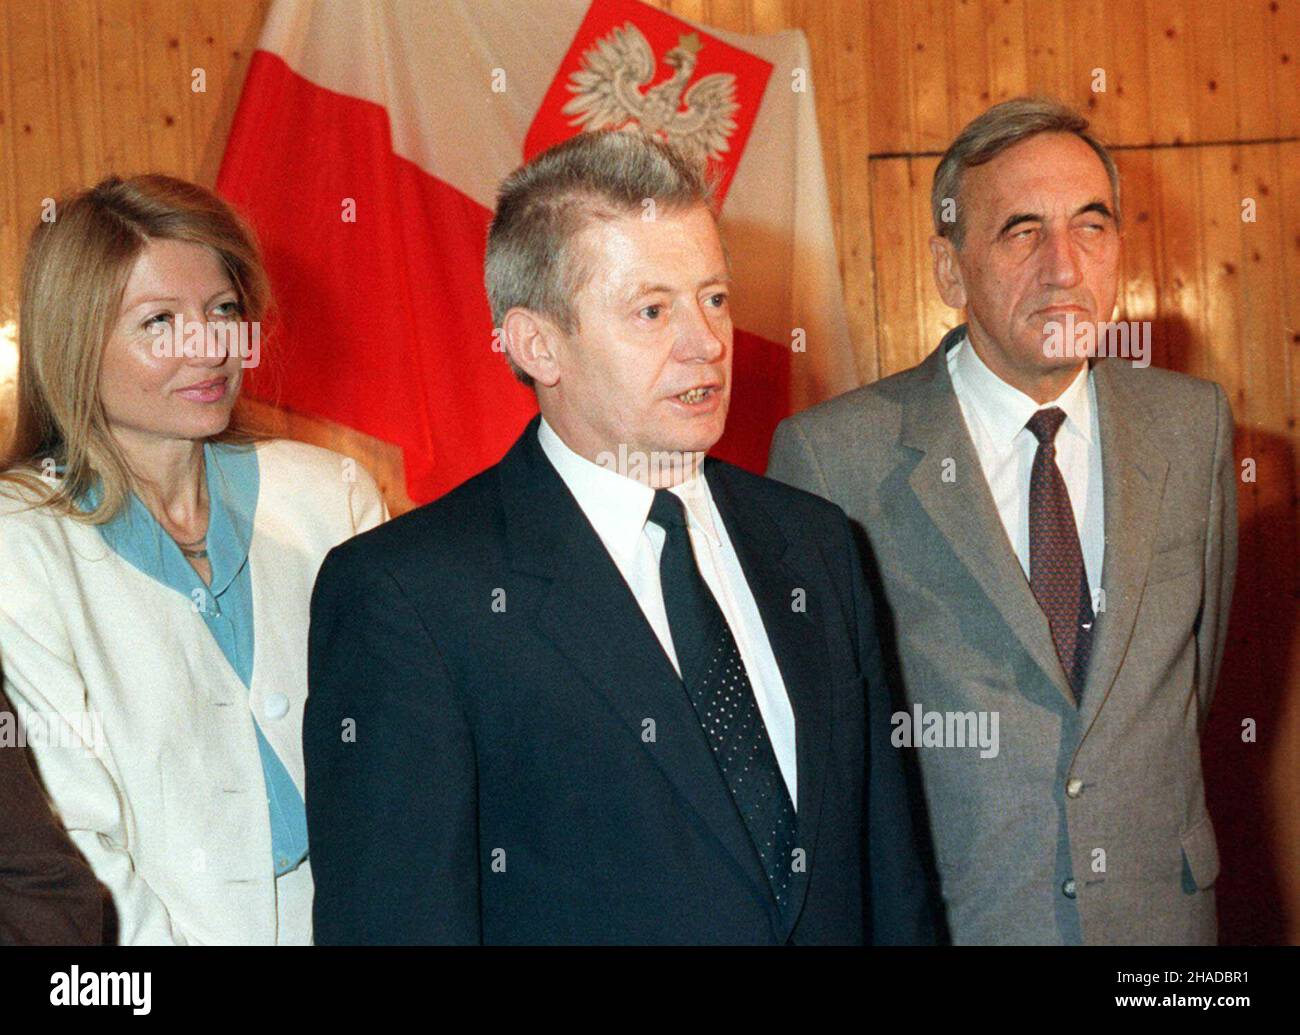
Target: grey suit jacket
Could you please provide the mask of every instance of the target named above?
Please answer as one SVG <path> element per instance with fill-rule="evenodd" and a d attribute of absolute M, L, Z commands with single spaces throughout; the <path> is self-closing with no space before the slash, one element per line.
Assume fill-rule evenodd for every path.
<path fill-rule="evenodd" d="M 946 354 L 965 334 L 958 326 L 921 365 L 829 401 L 781 423 L 774 438 L 768 474 L 839 503 L 865 536 L 908 705 L 932 712 L 997 715 L 999 751 L 991 758 L 977 747 L 921 747 L 916 750 L 951 934 L 956 943 L 1076 944 L 1213 943 L 1217 935 L 1213 886 L 1220 866 L 1204 795 L 1199 743 L 1222 657 L 1236 561 L 1236 499 L 1232 417 L 1224 391 L 1215 383 L 1109 358 L 1093 364 L 1103 459 L 1105 542 L 1101 599 L 1083 700 L 1076 705 L 1040 610 L 1001 523 L 948 375 Z"/>

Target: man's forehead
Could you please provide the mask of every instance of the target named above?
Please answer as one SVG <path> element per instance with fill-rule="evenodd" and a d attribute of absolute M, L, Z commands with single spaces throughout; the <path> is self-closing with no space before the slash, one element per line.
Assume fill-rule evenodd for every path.
<path fill-rule="evenodd" d="M 579 235 L 581 245 L 612 281 L 635 281 L 651 277 L 660 279 L 668 275 L 688 273 L 681 267 L 694 265 L 696 261 L 711 265 L 726 265 L 713 260 L 723 252 L 715 224 L 704 208 L 696 216 L 695 211 L 661 214 L 655 219 L 644 220 L 636 215 L 620 216 L 612 220 L 592 221 Z"/>
<path fill-rule="evenodd" d="M 1085 141 L 1073 134 L 1041 134 L 1008 148 L 989 162 L 968 170 L 964 187 L 970 187 L 967 203 L 999 209 L 1010 206 L 1020 208 L 1031 202 L 1074 210 L 1097 199 L 1113 205 L 1109 176 L 1099 156 Z"/>
<path fill-rule="evenodd" d="M 684 209 L 652 206 L 653 199 L 646 199 L 646 207 L 639 211 L 620 212 L 586 219 L 578 234 L 592 240 L 626 240 L 648 246 L 659 244 L 671 244 L 674 240 L 701 232 L 708 234 L 710 227 L 716 235 L 716 222 L 707 208 L 702 205 Z"/>

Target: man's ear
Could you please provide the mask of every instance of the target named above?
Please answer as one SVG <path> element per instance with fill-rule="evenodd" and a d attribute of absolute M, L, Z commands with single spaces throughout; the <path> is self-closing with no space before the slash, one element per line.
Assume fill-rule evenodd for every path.
<path fill-rule="evenodd" d="M 941 297 L 946 304 L 955 309 L 963 309 L 968 301 L 956 250 L 950 238 L 935 235 L 928 240 L 932 256 L 934 277 Z"/>
<path fill-rule="evenodd" d="M 560 336 L 557 328 L 549 319 L 531 310 L 516 307 L 508 311 L 502 325 L 502 333 L 504 344 L 511 359 L 516 366 L 531 376 L 537 384 L 551 388 L 559 381 L 559 369 L 555 351 Z"/>

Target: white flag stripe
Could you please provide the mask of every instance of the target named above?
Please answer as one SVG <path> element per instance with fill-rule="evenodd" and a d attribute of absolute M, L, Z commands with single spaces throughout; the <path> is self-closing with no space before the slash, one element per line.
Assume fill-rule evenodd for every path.
<path fill-rule="evenodd" d="M 758 117 L 730 188 L 721 224 L 735 265 L 736 282 L 742 286 L 732 311 L 738 326 L 788 347 L 795 328 L 805 331 L 807 352 L 793 357 L 791 410 L 796 411 L 858 385 L 855 356 L 850 340 L 811 79 L 811 56 L 803 32 L 789 31 L 761 38 L 707 29 L 723 41 L 762 57 L 773 65 Z M 806 91 L 795 93 L 792 86 L 794 71 L 803 69 Z"/>
<path fill-rule="evenodd" d="M 380 5 L 358 0 L 315 3 L 310 0 L 276 0 L 259 46 L 280 56 L 298 74 L 319 86 L 381 105 L 388 111 L 395 153 L 491 210 L 499 182 L 520 164 L 525 137 L 587 11 L 588 0 L 433 0 L 398 0 Z M 796 328 L 806 335 L 806 351 L 792 356 L 792 405 L 796 410 L 859 383 L 843 299 L 811 81 L 811 61 L 805 36 L 794 30 L 763 37 L 731 33 L 700 25 L 699 30 L 772 63 L 773 70 L 722 212 L 722 228 L 733 260 L 736 285 L 733 312 L 738 327 L 788 348 Z M 807 89 L 795 93 L 791 76 L 802 69 Z M 493 74 L 505 74 L 503 91 L 493 91 Z"/>
<path fill-rule="evenodd" d="M 538 0 L 521 5 L 517 0 L 395 0 L 381 5 L 365 0 L 336 0 L 328 4 L 302 0 L 276 0 L 262 34 L 260 48 L 279 55 L 296 73 L 324 88 L 379 104 L 389 112 L 395 153 L 489 209 L 494 208 L 497 185 L 520 164 L 525 136 L 588 8 L 586 0 Z M 504 91 L 493 92 L 493 70 L 505 72 Z"/>

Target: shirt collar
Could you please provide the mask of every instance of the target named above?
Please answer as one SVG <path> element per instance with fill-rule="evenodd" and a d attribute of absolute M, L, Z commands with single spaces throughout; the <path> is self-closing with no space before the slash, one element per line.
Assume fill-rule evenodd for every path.
<path fill-rule="evenodd" d="M 998 446 L 1005 449 L 1025 427 L 1029 419 L 1040 409 L 1058 407 L 1066 413 L 1066 419 L 1062 427 L 1080 435 L 1089 443 L 1093 440 L 1090 368 L 1086 363 L 1075 378 L 1056 400 L 1041 404 L 1003 380 L 990 370 L 973 348 L 967 335 L 954 350 L 955 355 L 950 355 L 950 373 L 955 383 L 960 381 L 966 401 Z"/>
<path fill-rule="evenodd" d="M 232 446 L 227 444 L 206 443 L 205 454 L 210 506 L 208 541 L 209 558 L 212 564 L 212 592 L 221 593 L 247 563 L 260 484 L 260 474 L 255 448 L 251 445 Z"/>
<path fill-rule="evenodd" d="M 624 560 L 630 560 L 634 555 L 654 498 L 654 488 L 612 469 L 593 462 L 573 451 L 542 417 L 539 423 L 538 438 L 542 449 L 603 541 Z M 690 523 L 706 535 L 715 546 L 720 545 L 707 481 L 701 473 L 670 489 L 683 500 Z"/>
<path fill-rule="evenodd" d="M 209 500 L 209 524 L 206 538 L 212 581 L 208 589 L 214 596 L 223 593 L 247 562 L 260 481 L 255 448 L 210 442 L 204 445 L 205 469 Z M 118 514 L 98 528 L 103 538 L 114 551 L 143 572 L 188 596 L 194 588 L 202 588 L 202 582 L 177 545 L 133 491 Z M 96 482 L 78 503 L 85 512 L 95 508 L 102 493 Z"/>

